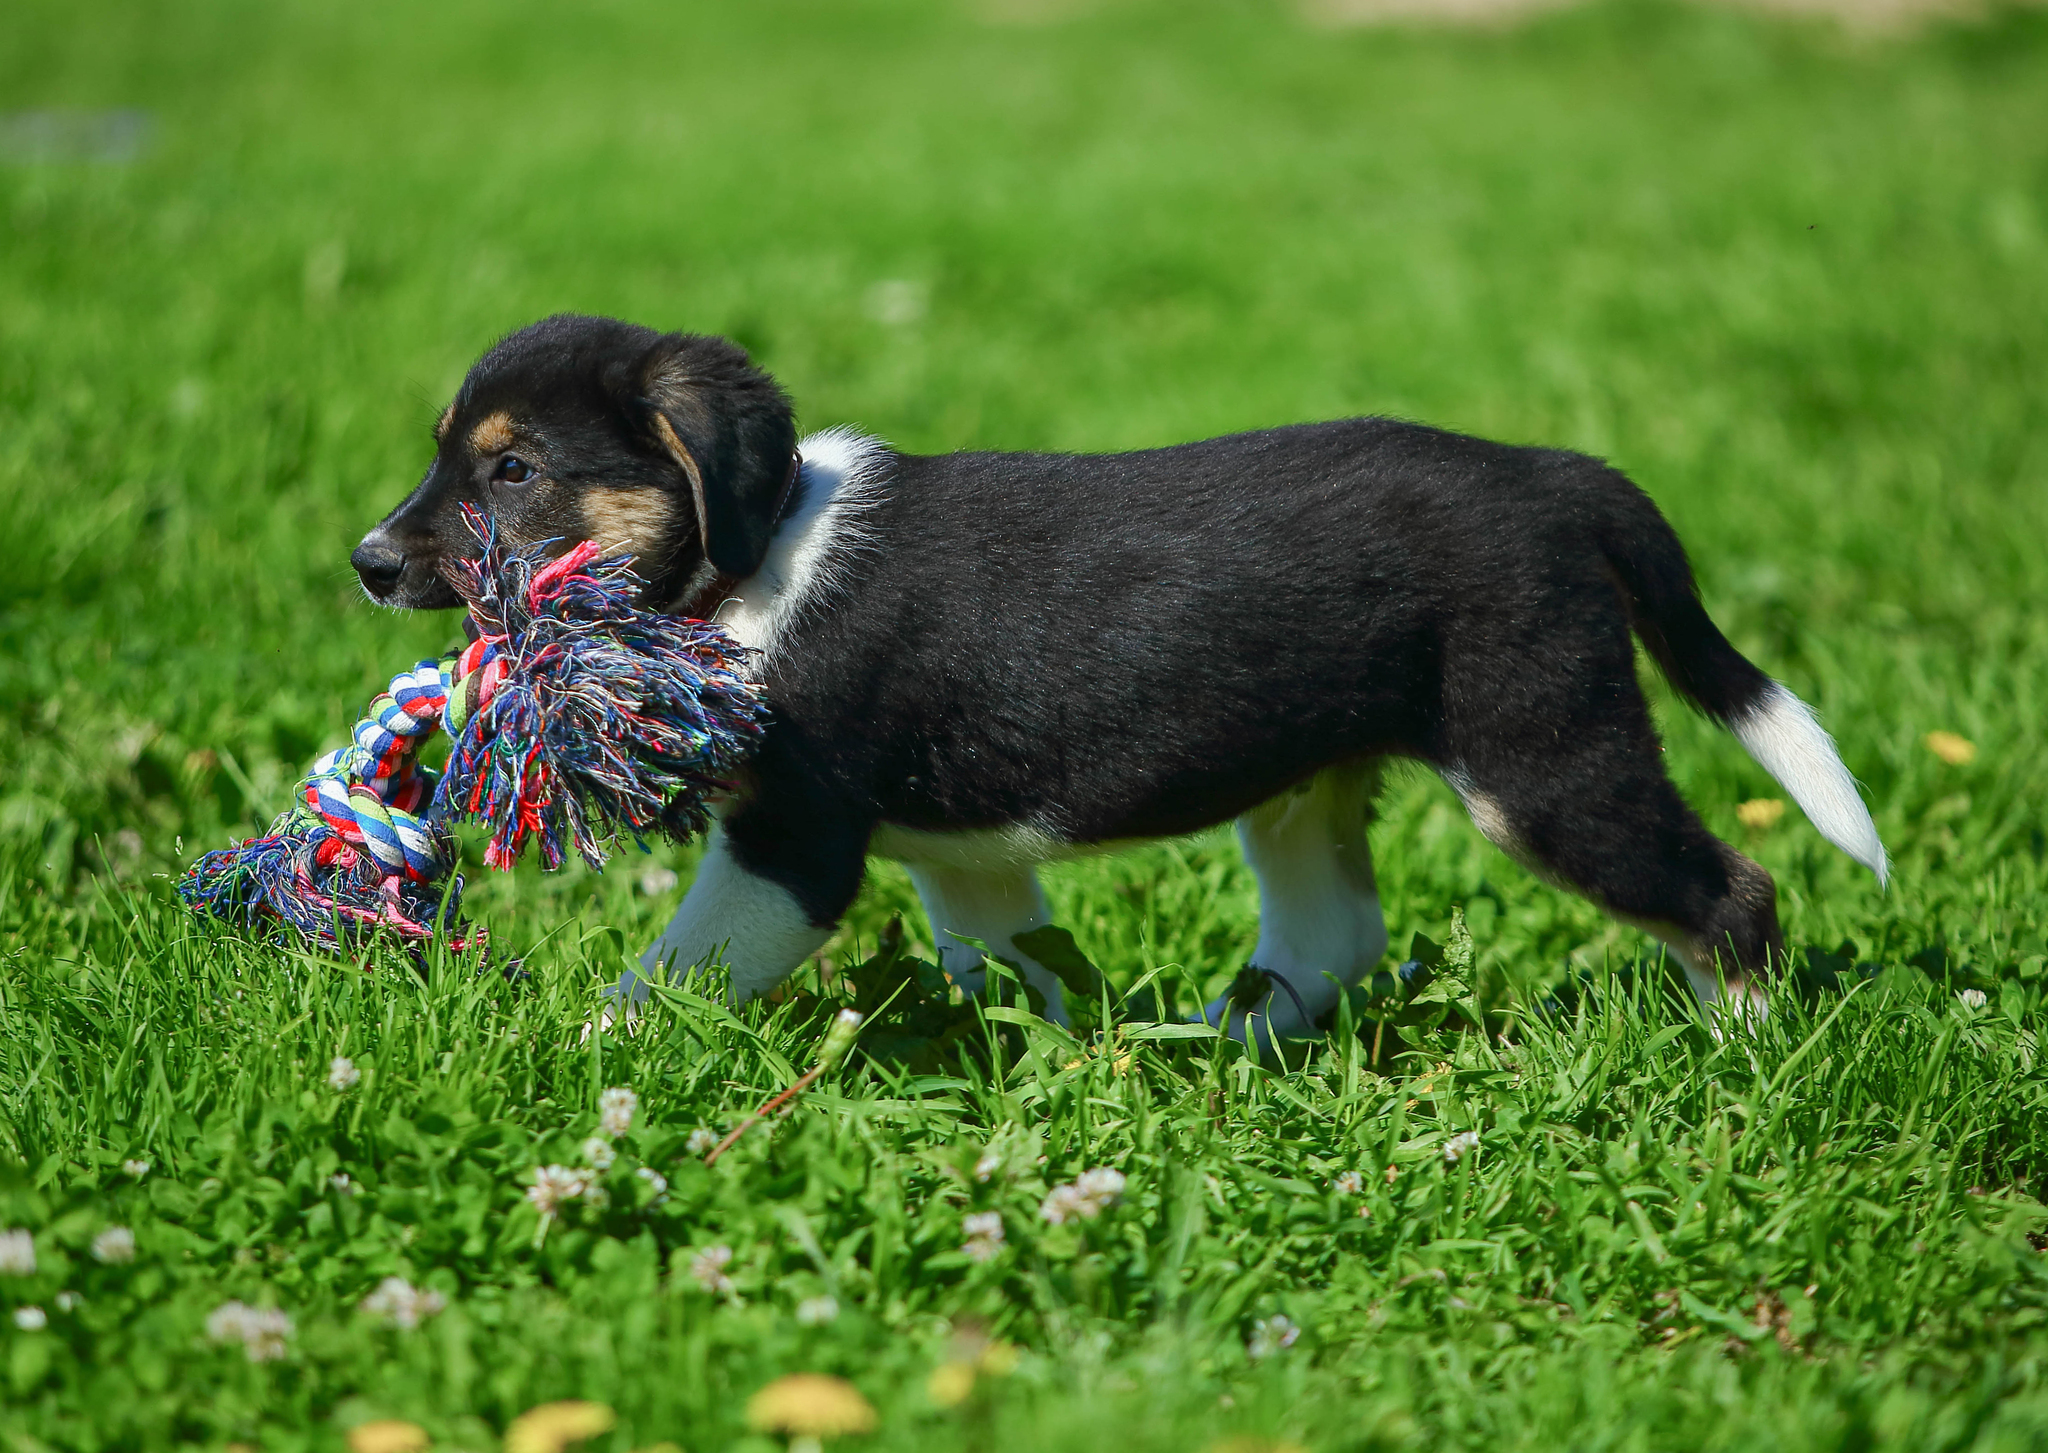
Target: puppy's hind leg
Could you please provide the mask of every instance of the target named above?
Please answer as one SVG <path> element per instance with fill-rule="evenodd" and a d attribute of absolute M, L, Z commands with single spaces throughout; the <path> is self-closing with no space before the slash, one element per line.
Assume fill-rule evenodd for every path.
<path fill-rule="evenodd" d="M 1363 981 L 1387 950 L 1388 936 L 1377 891 L 1367 833 L 1380 780 L 1376 764 L 1328 770 L 1305 786 L 1266 803 L 1237 821 L 1245 858 L 1259 878 L 1261 933 L 1249 967 L 1264 974 L 1263 984 L 1247 977 L 1205 1008 L 1203 1019 L 1239 1039 L 1270 1049 L 1278 1039 L 1308 1035 L 1335 1008 L 1342 991 Z"/>
<path fill-rule="evenodd" d="M 1535 757 L 1488 753 L 1488 761 L 1451 767 L 1442 774 L 1459 793 L 1480 830 L 1506 852 L 1548 880 L 1576 890 L 1616 918 L 1661 938 L 1681 961 L 1691 986 L 1713 1021 L 1755 1022 L 1767 1012 L 1764 972 L 1783 951 L 1772 879 L 1766 870 L 1708 832 L 1664 773 L 1654 737 L 1645 729 L 1585 740 L 1575 749 Z"/>

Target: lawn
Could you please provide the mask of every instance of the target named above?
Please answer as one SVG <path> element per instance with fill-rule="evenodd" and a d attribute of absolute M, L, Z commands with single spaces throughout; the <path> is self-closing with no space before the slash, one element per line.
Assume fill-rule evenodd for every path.
<path fill-rule="evenodd" d="M 1280 3 L 997 5 L 955 0 L 754 0 L 746 5 L 25 4 L 0 29 L 0 776 L 0 1234 L 0 1442 L 10 1449 L 336 1449 L 366 1420 L 409 1419 L 448 1449 L 487 1450 L 532 1405 L 589 1398 L 617 1414 L 589 1449 L 777 1449 L 746 1426 L 747 1397 L 789 1371 L 848 1377 L 879 1415 L 850 1450 L 2025 1449 L 2048 1443 L 2048 1071 L 2036 1061 L 2048 972 L 2048 15 L 2024 10 L 1892 36 L 1639 0 L 1489 30 L 1319 29 Z M 599 987 L 657 928 L 695 856 L 666 844 L 596 874 L 470 871 L 470 903 L 529 976 L 287 951 L 185 916 L 171 884 L 196 853 L 258 830 L 391 672 L 452 639 L 452 619 L 376 612 L 355 591 L 346 552 L 426 465 L 432 421 L 471 358 L 504 330 L 564 308 L 735 336 L 781 377 L 810 429 L 851 421 L 908 449 L 1133 447 L 1367 411 L 1602 454 L 1642 481 L 1688 540 L 1709 606 L 1743 651 L 1819 707 L 1897 862 L 1883 892 L 1797 816 L 1745 828 L 1737 806 L 1782 795 L 1729 739 L 1658 692 L 1672 771 L 1711 825 L 1774 872 L 1795 962 L 1756 1035 L 1716 1041 L 1677 994 L 1655 944 L 1529 878 L 1483 842 L 1433 777 L 1396 777 L 1374 840 L 1395 944 L 1468 927 L 1475 973 L 1505 987 L 1493 1034 L 1345 1028 L 1283 1068 L 1142 1023 L 1085 1043 L 1012 1013 L 943 1053 L 860 1055 L 708 1169 L 701 1146 L 802 1071 L 898 914 L 910 955 L 930 946 L 905 875 L 878 862 L 853 915 L 789 1002 L 739 1012 L 677 990 L 633 1037 L 578 1039 Z M 1255 939 L 1255 888 L 1227 833 L 1050 870 L 1056 916 L 1112 983 L 1184 1011 L 1235 974 Z M 538 1166 L 585 1164 L 608 1087 L 639 1096 L 601 1187 L 545 1219 L 526 1194 Z M 1053 1188 L 1100 1167 L 1125 1177 L 1121 1198 L 1055 1225 L 1040 1213 Z M 389 1277 L 434 1295 L 406 1318 L 362 1307 Z"/>

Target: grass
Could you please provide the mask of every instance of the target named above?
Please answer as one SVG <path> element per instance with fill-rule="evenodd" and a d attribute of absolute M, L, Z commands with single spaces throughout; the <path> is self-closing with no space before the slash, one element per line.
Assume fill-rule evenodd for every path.
<path fill-rule="evenodd" d="M 2048 1436 L 2048 1266 L 2038 1251 L 2048 1086 L 2037 1060 L 2048 936 L 2048 489 L 2048 23 L 2024 11 L 1892 41 L 1644 2 L 1569 13 L 1516 32 L 1315 31 L 1267 4 L 1103 4 L 1041 26 L 996 25 L 966 3 L 525 6 L 104 5 L 18 6 L 0 41 L 10 107 L 147 110 L 148 144 L 126 162 L 31 157 L 0 164 L 0 1005 L 0 1219 L 33 1233 L 36 1272 L 0 1278 L 0 1302 L 44 1309 L 41 1331 L 0 1322 L 0 1436 L 11 1448 L 335 1448 L 365 1418 L 411 1418 L 448 1448 L 485 1450 L 530 1405 L 581 1396 L 618 1411 L 596 1448 L 750 1448 L 743 1399 L 783 1371 L 843 1373 L 881 1413 L 868 1449 L 2035 1448 Z M 1799 982 L 1754 1040 L 1715 1042 L 1674 995 L 1653 944 L 1527 878 L 1477 837 L 1433 778 L 1398 779 L 1374 838 L 1396 943 L 1465 915 L 1480 962 L 1518 990 L 1506 1038 L 1434 1033 L 1377 1068 L 1350 1032 L 1279 1072 L 1212 1042 L 1127 1038 L 1096 1054 L 1043 1026 L 993 1023 L 940 1067 L 851 1066 L 706 1171 L 688 1139 L 725 1128 L 810 1063 L 827 1005 L 808 999 L 735 1015 L 679 992 L 636 1038 L 577 1040 L 596 990 L 669 907 L 642 869 L 690 871 L 686 849 L 596 875 L 472 874 L 472 903 L 532 969 L 524 983 L 274 951 L 186 919 L 168 881 L 195 852 L 256 829 L 393 668 L 446 641 L 449 620 L 372 613 L 351 588 L 345 551 L 424 466 L 428 426 L 468 360 L 499 332 L 562 307 L 734 334 L 785 379 L 811 427 L 853 420 L 907 447 L 1127 448 L 1288 420 L 1378 411 L 1607 455 L 1647 485 L 1691 544 L 1710 606 L 1742 648 L 1823 710 L 1898 862 L 1884 894 L 1797 819 L 1748 833 L 1734 809 L 1777 790 L 1724 736 L 1665 701 L 1670 765 L 1707 820 L 1776 874 Z M 1223 834 L 1050 871 L 1056 915 L 1120 987 L 1153 973 L 1182 1006 L 1230 978 L 1254 940 L 1255 886 Z M 610 1085 L 642 1097 L 603 1211 L 572 1209 L 544 1228 L 522 1193 L 536 1165 L 575 1162 Z M 906 879 L 881 863 L 826 963 L 858 961 L 896 913 L 927 948 Z M 970 1327 L 1020 1347 L 1016 1368 L 944 1407 L 927 1385 Z M 258 1363 L 204 1333 L 230 1298 L 289 1314 L 287 1356 Z M 1099 1165 L 1128 1177 L 1122 1204 L 1062 1227 L 1037 1215 L 1048 1188 Z M 407 1333 L 357 1310 L 386 1275 L 440 1290 L 448 1309 Z M 964 1216 L 1000 1212 L 1006 1248 L 986 1263 L 962 1255 Z M 134 1229 L 135 1260 L 103 1264 L 88 1248 L 109 1225 Z M 691 1271 L 712 1246 L 731 1247 L 729 1293 Z M 1923 746 L 1934 728 L 1977 744 L 1964 765 Z"/>

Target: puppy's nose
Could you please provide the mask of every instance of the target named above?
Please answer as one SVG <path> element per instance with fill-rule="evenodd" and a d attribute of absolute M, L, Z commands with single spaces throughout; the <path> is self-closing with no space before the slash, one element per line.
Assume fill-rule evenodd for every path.
<path fill-rule="evenodd" d="M 379 600 L 388 597 L 397 586 L 406 562 L 404 554 L 366 539 L 351 555 L 350 561 L 368 592 Z"/>

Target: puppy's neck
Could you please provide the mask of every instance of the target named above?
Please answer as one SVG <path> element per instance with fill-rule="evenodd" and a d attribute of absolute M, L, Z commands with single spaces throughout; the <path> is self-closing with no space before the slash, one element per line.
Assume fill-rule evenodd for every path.
<path fill-rule="evenodd" d="M 828 601 L 844 583 L 856 557 L 872 542 L 870 518 L 887 491 L 894 455 L 883 442 L 840 427 L 806 437 L 799 444 L 800 467 L 759 570 L 739 582 L 704 580 L 692 604 L 708 601 L 707 611 L 743 645 L 756 652 L 755 674 L 783 635 L 805 612 Z"/>

